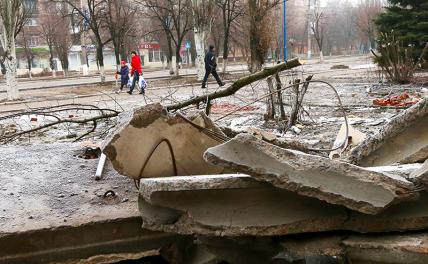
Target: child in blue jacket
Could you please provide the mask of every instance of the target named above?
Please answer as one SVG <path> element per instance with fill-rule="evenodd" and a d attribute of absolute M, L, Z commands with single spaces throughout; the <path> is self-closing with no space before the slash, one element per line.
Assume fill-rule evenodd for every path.
<path fill-rule="evenodd" d="M 118 71 L 117 70 L 117 74 L 120 74 L 121 78 L 121 82 L 120 91 L 122 91 L 124 86 L 126 86 L 128 84 L 129 78 L 129 70 L 128 66 L 127 66 L 125 61 L 121 61 L 121 68 L 120 72 Z"/>

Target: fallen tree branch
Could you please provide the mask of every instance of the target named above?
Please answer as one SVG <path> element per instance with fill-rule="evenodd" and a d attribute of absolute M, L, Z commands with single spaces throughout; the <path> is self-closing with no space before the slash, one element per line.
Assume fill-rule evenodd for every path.
<path fill-rule="evenodd" d="M 237 92 L 241 88 L 254 82 L 288 69 L 294 68 L 303 64 L 296 58 L 268 68 L 265 68 L 261 71 L 251 75 L 243 77 L 234 82 L 231 86 L 225 89 L 221 90 L 205 95 L 198 96 L 190 99 L 186 101 L 170 105 L 166 107 L 168 111 L 177 110 L 190 105 L 197 104 L 202 102 L 211 101 L 215 99 L 232 95 Z"/>

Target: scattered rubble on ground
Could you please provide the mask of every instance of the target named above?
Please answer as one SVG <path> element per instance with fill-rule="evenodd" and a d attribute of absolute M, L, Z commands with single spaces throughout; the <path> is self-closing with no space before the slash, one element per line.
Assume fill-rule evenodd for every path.
<path fill-rule="evenodd" d="M 428 125 L 427 97 L 414 92 L 396 97 L 390 96 L 394 87 L 383 90 L 376 85 L 351 86 L 338 92 L 344 97 L 348 125 L 344 124 L 341 110 L 331 103 L 333 97 L 319 98 L 319 85 L 308 90 L 308 104 L 298 123 L 287 129 L 277 120 L 264 121 L 265 103 L 258 102 L 248 106 L 236 99 L 227 101 L 218 98 L 212 102 L 210 118 L 203 112 L 168 112 L 162 104 L 150 104 L 124 112 L 117 117 L 119 123 L 106 139 L 101 149 L 110 161 L 107 172 L 126 176 L 134 180 L 139 189 L 138 193 L 128 191 L 130 186 L 117 179 L 121 184 L 110 186 L 104 178 L 99 181 L 106 190 L 92 186 L 91 193 L 75 190 L 79 168 L 86 173 L 85 183 L 94 178 L 90 168 L 95 168 L 94 160 L 89 159 L 99 157 L 98 144 L 73 145 L 73 149 L 83 167 L 70 166 L 76 174 L 72 182 L 68 182 L 74 191 L 69 194 L 67 190 L 53 194 L 53 210 L 68 221 L 64 229 L 76 221 L 76 214 L 81 208 L 64 215 L 62 209 L 54 205 L 64 203 L 66 197 L 88 199 L 100 208 L 102 214 L 109 214 L 109 208 L 120 208 L 121 213 L 134 204 L 132 227 L 140 230 L 139 241 L 146 246 L 153 239 L 161 246 L 160 255 L 179 263 L 265 263 L 426 263 L 428 258 L 427 240 L 428 220 Z M 212 121 L 223 114 L 240 109 L 240 113 L 219 122 Z M 42 216 L 33 212 L 30 206 L 28 219 L 42 223 Z M 0 134 L 13 133 L 13 123 L 0 127 Z M 98 217 L 99 212 L 90 211 L 85 218 Z M 59 173 L 59 168 L 47 168 L 48 174 Z M 7 194 L 10 207 L 15 195 Z M 373 97 L 381 99 L 373 106 Z M 52 162 L 66 157 L 58 155 Z M 13 231 L 19 231 L 19 227 L 12 226 Z M 41 201 L 46 194 L 40 191 Z M 134 220 L 142 218 L 142 225 Z M 365 91 L 363 96 L 359 96 L 358 91 Z M 45 156 L 44 164 L 50 165 Z M 146 249 L 154 250 L 153 244 Z"/>
<path fill-rule="evenodd" d="M 362 263 L 378 251 L 380 264 L 389 261 L 393 255 L 387 253 L 389 246 L 379 247 L 375 244 L 390 239 L 388 233 L 371 240 L 370 235 L 357 235 L 361 233 L 400 232 L 428 229 L 428 196 L 425 190 L 427 165 L 416 163 L 422 159 L 412 160 L 413 164 L 396 165 L 414 155 L 413 151 L 402 151 L 403 155 L 390 155 L 391 149 L 398 149 L 396 136 L 413 142 L 412 150 L 421 150 L 426 144 L 425 139 L 426 99 L 417 104 L 395 117 L 374 136 L 359 132 L 349 125 L 347 132 L 344 124 L 339 132 L 334 147 L 347 138 L 346 151 L 348 155 L 337 160 L 271 144 L 277 139 L 276 135 L 256 128 L 250 128 L 238 132 L 232 130 L 225 133 L 234 138 L 227 140 L 219 140 L 212 136 L 221 131 L 203 114 L 201 126 L 211 130 L 211 134 L 197 129 L 189 122 L 179 122 L 184 118 L 167 114 L 160 105 L 149 105 L 138 110 L 123 120 L 125 125 L 112 136 L 104 151 L 110 156 L 119 172 L 133 178 L 141 178 L 139 185 L 140 190 L 139 207 L 143 222 L 143 228 L 182 235 L 192 235 L 198 238 L 199 249 L 204 248 L 206 254 L 218 260 L 228 260 L 232 263 L 253 263 L 244 256 L 256 254 L 254 260 L 267 259 L 287 259 L 291 260 L 330 257 L 342 263 L 346 257 L 356 263 Z M 167 137 L 175 138 L 178 133 L 183 142 L 190 136 L 193 142 L 198 142 L 198 150 L 193 152 L 193 161 L 202 157 L 208 162 L 195 161 L 193 165 L 218 166 L 218 170 L 177 174 L 170 170 L 162 174 L 137 175 L 122 168 L 133 168 L 128 158 L 117 158 L 136 150 L 150 146 L 160 138 Z M 382 150 L 395 160 L 383 162 L 360 162 L 370 156 L 383 147 L 392 148 Z M 171 162 L 170 152 L 175 152 L 175 160 L 180 158 L 180 146 L 172 148 L 156 158 L 157 167 Z M 167 128 L 186 124 L 188 133 L 171 132 L 160 135 Z M 137 129 L 143 129 L 141 138 L 149 138 L 152 142 L 133 139 L 128 129 Z M 247 243 L 248 237 L 263 246 L 253 250 L 238 245 Z M 323 237 L 329 243 L 313 243 L 308 233 Z M 134 161 L 139 169 L 148 154 L 141 153 L 139 161 Z M 372 166 L 365 168 L 345 162 L 351 157 L 363 166 Z M 402 250 L 402 246 L 391 242 L 390 250 Z M 298 239 L 298 249 L 290 245 L 294 239 Z M 309 244 L 318 248 L 302 252 Z M 228 243 L 236 246 L 233 252 L 226 247 Z M 334 232 L 330 235 L 323 235 L 325 231 Z M 406 263 L 404 259 L 394 263 Z M 415 126 L 419 129 L 419 133 L 415 133 Z M 411 237 L 410 233 L 401 237 Z M 204 145 L 200 141 L 210 142 Z M 398 256 L 407 256 L 405 252 Z M 123 140 L 119 145 L 116 140 Z"/>

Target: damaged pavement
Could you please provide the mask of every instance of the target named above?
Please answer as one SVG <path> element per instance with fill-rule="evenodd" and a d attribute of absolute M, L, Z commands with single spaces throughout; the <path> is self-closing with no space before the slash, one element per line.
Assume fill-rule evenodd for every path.
<path fill-rule="evenodd" d="M 119 130 L 111 135 L 104 147 L 104 151 L 117 171 L 139 182 L 139 209 L 143 222 L 141 228 L 192 237 L 192 251 L 207 255 L 204 261 L 186 259 L 190 263 L 290 263 L 369 263 L 426 263 L 428 256 L 424 250 L 428 227 L 428 196 L 426 189 L 428 171 L 427 160 L 428 113 L 427 100 L 423 100 L 398 115 L 375 135 L 367 137 L 351 148 L 338 160 L 272 145 L 265 137 L 255 137 L 244 132 L 229 140 L 202 112 L 188 119 L 179 114 L 169 114 L 159 105 L 148 105 L 123 118 L 123 124 Z M 151 163 L 156 164 L 160 172 L 142 171 L 142 164 Z M 156 149 L 156 142 L 163 141 L 171 142 L 170 148 Z M 130 142 L 138 142 L 137 135 L 141 138 L 141 144 L 130 146 Z M 123 168 L 136 168 L 133 173 Z M 180 169 L 173 173 L 174 164 Z M 185 157 L 195 162 L 184 162 Z"/>

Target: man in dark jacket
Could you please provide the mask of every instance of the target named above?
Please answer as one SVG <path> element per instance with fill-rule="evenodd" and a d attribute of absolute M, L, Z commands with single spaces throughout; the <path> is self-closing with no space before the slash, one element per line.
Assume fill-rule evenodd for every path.
<path fill-rule="evenodd" d="M 205 56 L 205 60 L 204 58 L 205 64 L 205 75 L 202 83 L 202 87 L 200 88 L 206 88 L 206 83 L 210 73 L 211 74 L 212 74 L 216 80 L 219 86 L 224 86 L 224 84 L 219 77 L 216 71 L 217 64 L 214 52 L 214 47 L 215 46 L 211 45 L 209 46 L 209 50 Z"/>
<path fill-rule="evenodd" d="M 122 91 L 124 86 L 126 87 L 127 83 L 128 85 L 129 77 L 129 70 L 128 66 L 127 66 L 125 61 L 121 61 L 121 67 L 120 71 L 117 71 L 116 74 L 120 74 L 121 78 L 121 82 L 120 91 Z"/>

